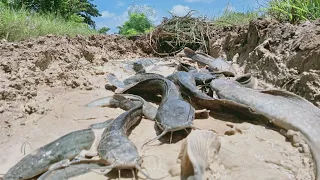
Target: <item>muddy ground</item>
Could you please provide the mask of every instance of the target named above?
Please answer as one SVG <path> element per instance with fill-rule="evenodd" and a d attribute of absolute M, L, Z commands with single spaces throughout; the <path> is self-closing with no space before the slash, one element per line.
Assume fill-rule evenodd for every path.
<path fill-rule="evenodd" d="M 146 48 L 140 48 L 141 43 L 114 36 L 91 36 L 86 38 L 80 36 L 73 38 L 48 35 L 48 36 L 16 43 L 1 42 L 0 49 L 0 174 L 5 172 L 27 154 L 69 132 L 85 128 L 89 125 L 120 115 L 123 111 L 119 109 L 101 108 L 86 108 L 86 104 L 93 100 L 114 94 L 113 92 L 105 90 L 104 86 L 107 82 L 105 78 L 106 73 L 113 73 L 122 80 L 135 73 L 125 68 L 127 63 L 141 57 L 153 56 L 144 52 Z M 212 40 L 210 54 L 214 56 L 221 55 L 234 59 L 235 67 L 239 68 L 239 72 L 251 72 L 260 79 L 279 87 L 281 86 L 300 95 L 317 104 L 320 97 L 320 69 L 319 62 L 320 26 L 315 23 L 308 23 L 295 26 L 266 20 L 253 21 L 248 27 L 237 27 L 228 31 Z M 195 121 L 195 126 L 204 129 L 212 129 L 219 133 L 222 144 L 222 148 L 215 162 L 211 164 L 213 171 L 208 174 L 208 179 L 314 179 L 313 162 L 308 148 L 294 147 L 277 131 L 262 126 L 249 123 L 231 123 L 210 117 L 209 119 Z M 129 138 L 137 145 L 141 155 L 145 156 L 143 165 L 152 177 L 160 177 L 164 175 L 168 175 L 167 179 L 181 179 L 177 176 L 171 178 L 171 174 L 176 174 L 179 166 L 176 162 L 181 144 L 181 139 L 187 135 L 183 132 L 176 133 L 173 145 L 165 143 L 159 146 L 151 146 L 140 150 L 141 145 L 148 139 L 155 136 L 154 122 L 145 119 L 133 131 Z M 75 179 L 93 178 L 98 180 L 107 178 L 94 173 L 90 173 Z M 153 72 L 167 75 L 173 72 L 173 68 L 165 67 Z M 123 178 L 131 178 L 131 171 L 121 173 Z M 107 176 L 111 179 L 118 176 L 116 171 Z M 179 61 L 179 58 L 166 58 L 166 61 Z"/>

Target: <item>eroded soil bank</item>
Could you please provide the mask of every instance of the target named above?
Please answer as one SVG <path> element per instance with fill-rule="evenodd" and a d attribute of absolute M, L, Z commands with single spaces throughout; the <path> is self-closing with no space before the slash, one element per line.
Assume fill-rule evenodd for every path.
<path fill-rule="evenodd" d="M 210 55 L 214 57 L 223 56 L 241 66 L 245 73 L 251 73 L 258 78 L 279 88 L 282 88 L 295 93 L 305 98 L 320 107 L 320 20 L 293 25 L 288 23 L 280 23 L 274 20 L 262 19 L 258 19 L 245 26 L 237 26 L 225 28 L 220 28 L 212 32 L 209 45 Z"/>
<path fill-rule="evenodd" d="M 27 154 L 67 133 L 77 130 L 87 128 L 89 124 L 97 123 L 120 115 L 123 111 L 119 109 L 101 108 L 86 108 L 86 104 L 93 100 L 114 94 L 113 92 L 105 90 L 104 86 L 107 82 L 105 78 L 106 73 L 113 73 L 122 80 L 135 74 L 125 68 L 127 63 L 141 57 L 152 56 L 144 51 L 149 47 L 140 48 L 143 43 L 114 36 L 91 36 L 87 38 L 79 36 L 74 38 L 49 36 L 16 43 L 1 42 L 0 49 L 0 174 L 5 172 Z M 234 59 L 244 71 L 254 73 L 257 77 L 277 86 L 283 86 L 315 103 L 319 102 L 319 71 L 320 66 L 317 60 L 319 56 L 319 26 L 314 23 L 308 23 L 295 26 L 264 20 L 257 20 L 247 26 L 221 30 L 220 35 L 215 37 L 210 44 L 211 48 L 210 55 L 215 56 L 220 54 Z M 210 117 L 205 120 L 196 120 L 194 125 L 202 129 L 212 129 L 220 135 L 222 144 L 220 153 L 215 162 L 211 164 L 213 171 L 209 173 L 208 179 L 314 179 L 313 164 L 310 152 L 307 147 L 293 147 L 287 139 L 278 132 L 260 125 L 256 125 L 249 123 L 231 123 Z M 141 146 L 146 140 L 155 136 L 154 122 L 145 119 L 133 131 L 130 138 L 138 148 L 140 154 L 146 156 L 143 165 L 152 177 L 162 177 L 163 173 L 169 176 L 165 179 L 180 179 L 179 176 L 170 177 L 176 173 L 177 167 L 176 162 L 181 144 L 181 139 L 187 135 L 183 131 L 176 134 L 173 145 L 166 142 L 158 146 L 151 146 L 141 150 Z M 175 70 L 171 67 L 152 69 L 152 72 L 168 75 Z M 89 173 L 76 179 L 105 179 L 105 177 L 94 173 Z M 122 173 L 123 178 L 131 178 L 131 171 Z M 117 178 L 117 171 L 108 175 L 108 179 Z M 179 62 L 179 58 L 169 57 L 166 61 Z"/>

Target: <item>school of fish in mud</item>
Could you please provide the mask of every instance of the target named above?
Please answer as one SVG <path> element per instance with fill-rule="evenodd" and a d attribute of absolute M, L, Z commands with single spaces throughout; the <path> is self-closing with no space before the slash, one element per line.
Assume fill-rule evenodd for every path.
<path fill-rule="evenodd" d="M 67 179 L 91 171 L 102 174 L 107 174 L 113 169 L 119 169 L 119 178 L 122 169 L 132 169 L 133 177 L 137 177 L 137 170 L 148 179 L 153 179 L 152 174 L 148 174 L 141 166 L 142 158 L 133 142 L 128 138 L 133 128 L 139 125 L 142 117 L 154 121 L 160 133 L 153 138 L 146 140 L 142 148 L 161 138 L 166 134 L 171 133 L 167 143 L 171 143 L 176 131 L 184 130 L 189 134 L 183 141 L 178 158 L 181 162 L 180 175 L 181 179 L 193 179 L 200 180 L 205 178 L 206 171 L 210 171 L 209 165 L 214 161 L 214 156 L 219 155 L 221 144 L 219 137 L 214 131 L 202 130 L 192 124 L 195 119 L 207 118 L 211 112 L 231 115 L 239 118 L 244 117 L 267 124 L 271 124 L 286 131 L 286 136 L 291 137 L 292 144 L 299 146 L 300 141 L 305 141 L 309 146 L 316 165 L 315 172 L 316 179 L 320 180 L 320 109 L 301 97 L 283 90 L 271 89 L 265 89 L 258 86 L 258 80 L 249 74 L 239 76 L 230 64 L 221 58 L 215 59 L 203 53 L 196 52 L 186 47 L 183 54 L 190 63 L 166 64 L 166 66 L 172 66 L 176 67 L 176 72 L 166 77 L 155 73 L 146 73 L 145 67 L 155 63 L 152 58 L 142 59 L 133 63 L 133 68 L 137 74 L 121 82 L 114 74 L 107 74 L 109 84 L 104 87 L 108 90 L 115 91 L 115 95 L 93 101 L 86 106 L 91 107 L 105 106 L 122 109 L 126 111 L 114 119 L 108 120 L 102 123 L 92 124 L 86 129 L 71 132 L 27 155 L 9 170 L 4 176 L 4 180 L 30 179 L 36 177 L 40 179 Z M 158 108 L 148 101 L 159 101 Z"/>

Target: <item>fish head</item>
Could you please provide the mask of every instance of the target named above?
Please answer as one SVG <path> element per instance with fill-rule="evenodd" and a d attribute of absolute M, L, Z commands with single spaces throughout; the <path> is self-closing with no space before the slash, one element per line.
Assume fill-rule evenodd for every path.
<path fill-rule="evenodd" d="M 120 168 L 127 167 L 123 169 L 125 169 L 130 167 L 137 162 L 137 159 L 139 159 L 139 155 L 136 146 L 130 141 L 126 135 L 120 132 L 114 132 L 109 134 L 111 138 L 110 138 L 104 143 L 100 146 L 98 147 L 99 155 L 102 159 L 107 161 L 108 163 L 106 164 L 109 164 L 116 168 Z"/>
<path fill-rule="evenodd" d="M 10 168 L 3 178 L 5 180 L 22 180 L 29 179 L 41 173 L 43 172 L 36 172 L 41 168 L 36 167 L 37 162 L 36 159 L 32 158 L 32 157 L 34 153 L 28 155 L 20 161 L 14 166 Z"/>
<path fill-rule="evenodd" d="M 172 97 L 166 100 L 159 108 L 157 113 L 156 118 L 157 123 L 161 129 L 169 131 L 174 131 L 181 130 L 183 129 L 192 127 L 192 124 L 195 117 L 195 110 L 190 104 L 180 98 Z"/>

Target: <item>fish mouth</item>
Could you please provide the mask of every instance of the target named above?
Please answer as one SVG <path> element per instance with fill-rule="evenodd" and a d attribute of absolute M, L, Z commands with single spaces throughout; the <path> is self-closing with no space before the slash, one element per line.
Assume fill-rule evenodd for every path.
<path fill-rule="evenodd" d="M 136 163 L 132 162 L 128 163 L 120 163 L 113 168 L 115 168 L 120 170 L 125 169 L 132 169 L 136 167 Z"/>
<path fill-rule="evenodd" d="M 124 169 L 132 169 L 137 167 L 137 164 L 138 166 L 141 162 L 142 161 L 141 158 L 137 158 L 139 159 L 133 159 L 132 161 L 128 162 L 119 162 L 119 160 L 115 166 L 114 164 L 114 168 L 121 170 Z"/>
<path fill-rule="evenodd" d="M 193 128 L 193 124 L 187 124 L 182 126 L 176 127 L 168 127 L 165 129 L 169 132 L 171 132 L 183 130 L 189 128 Z"/>

